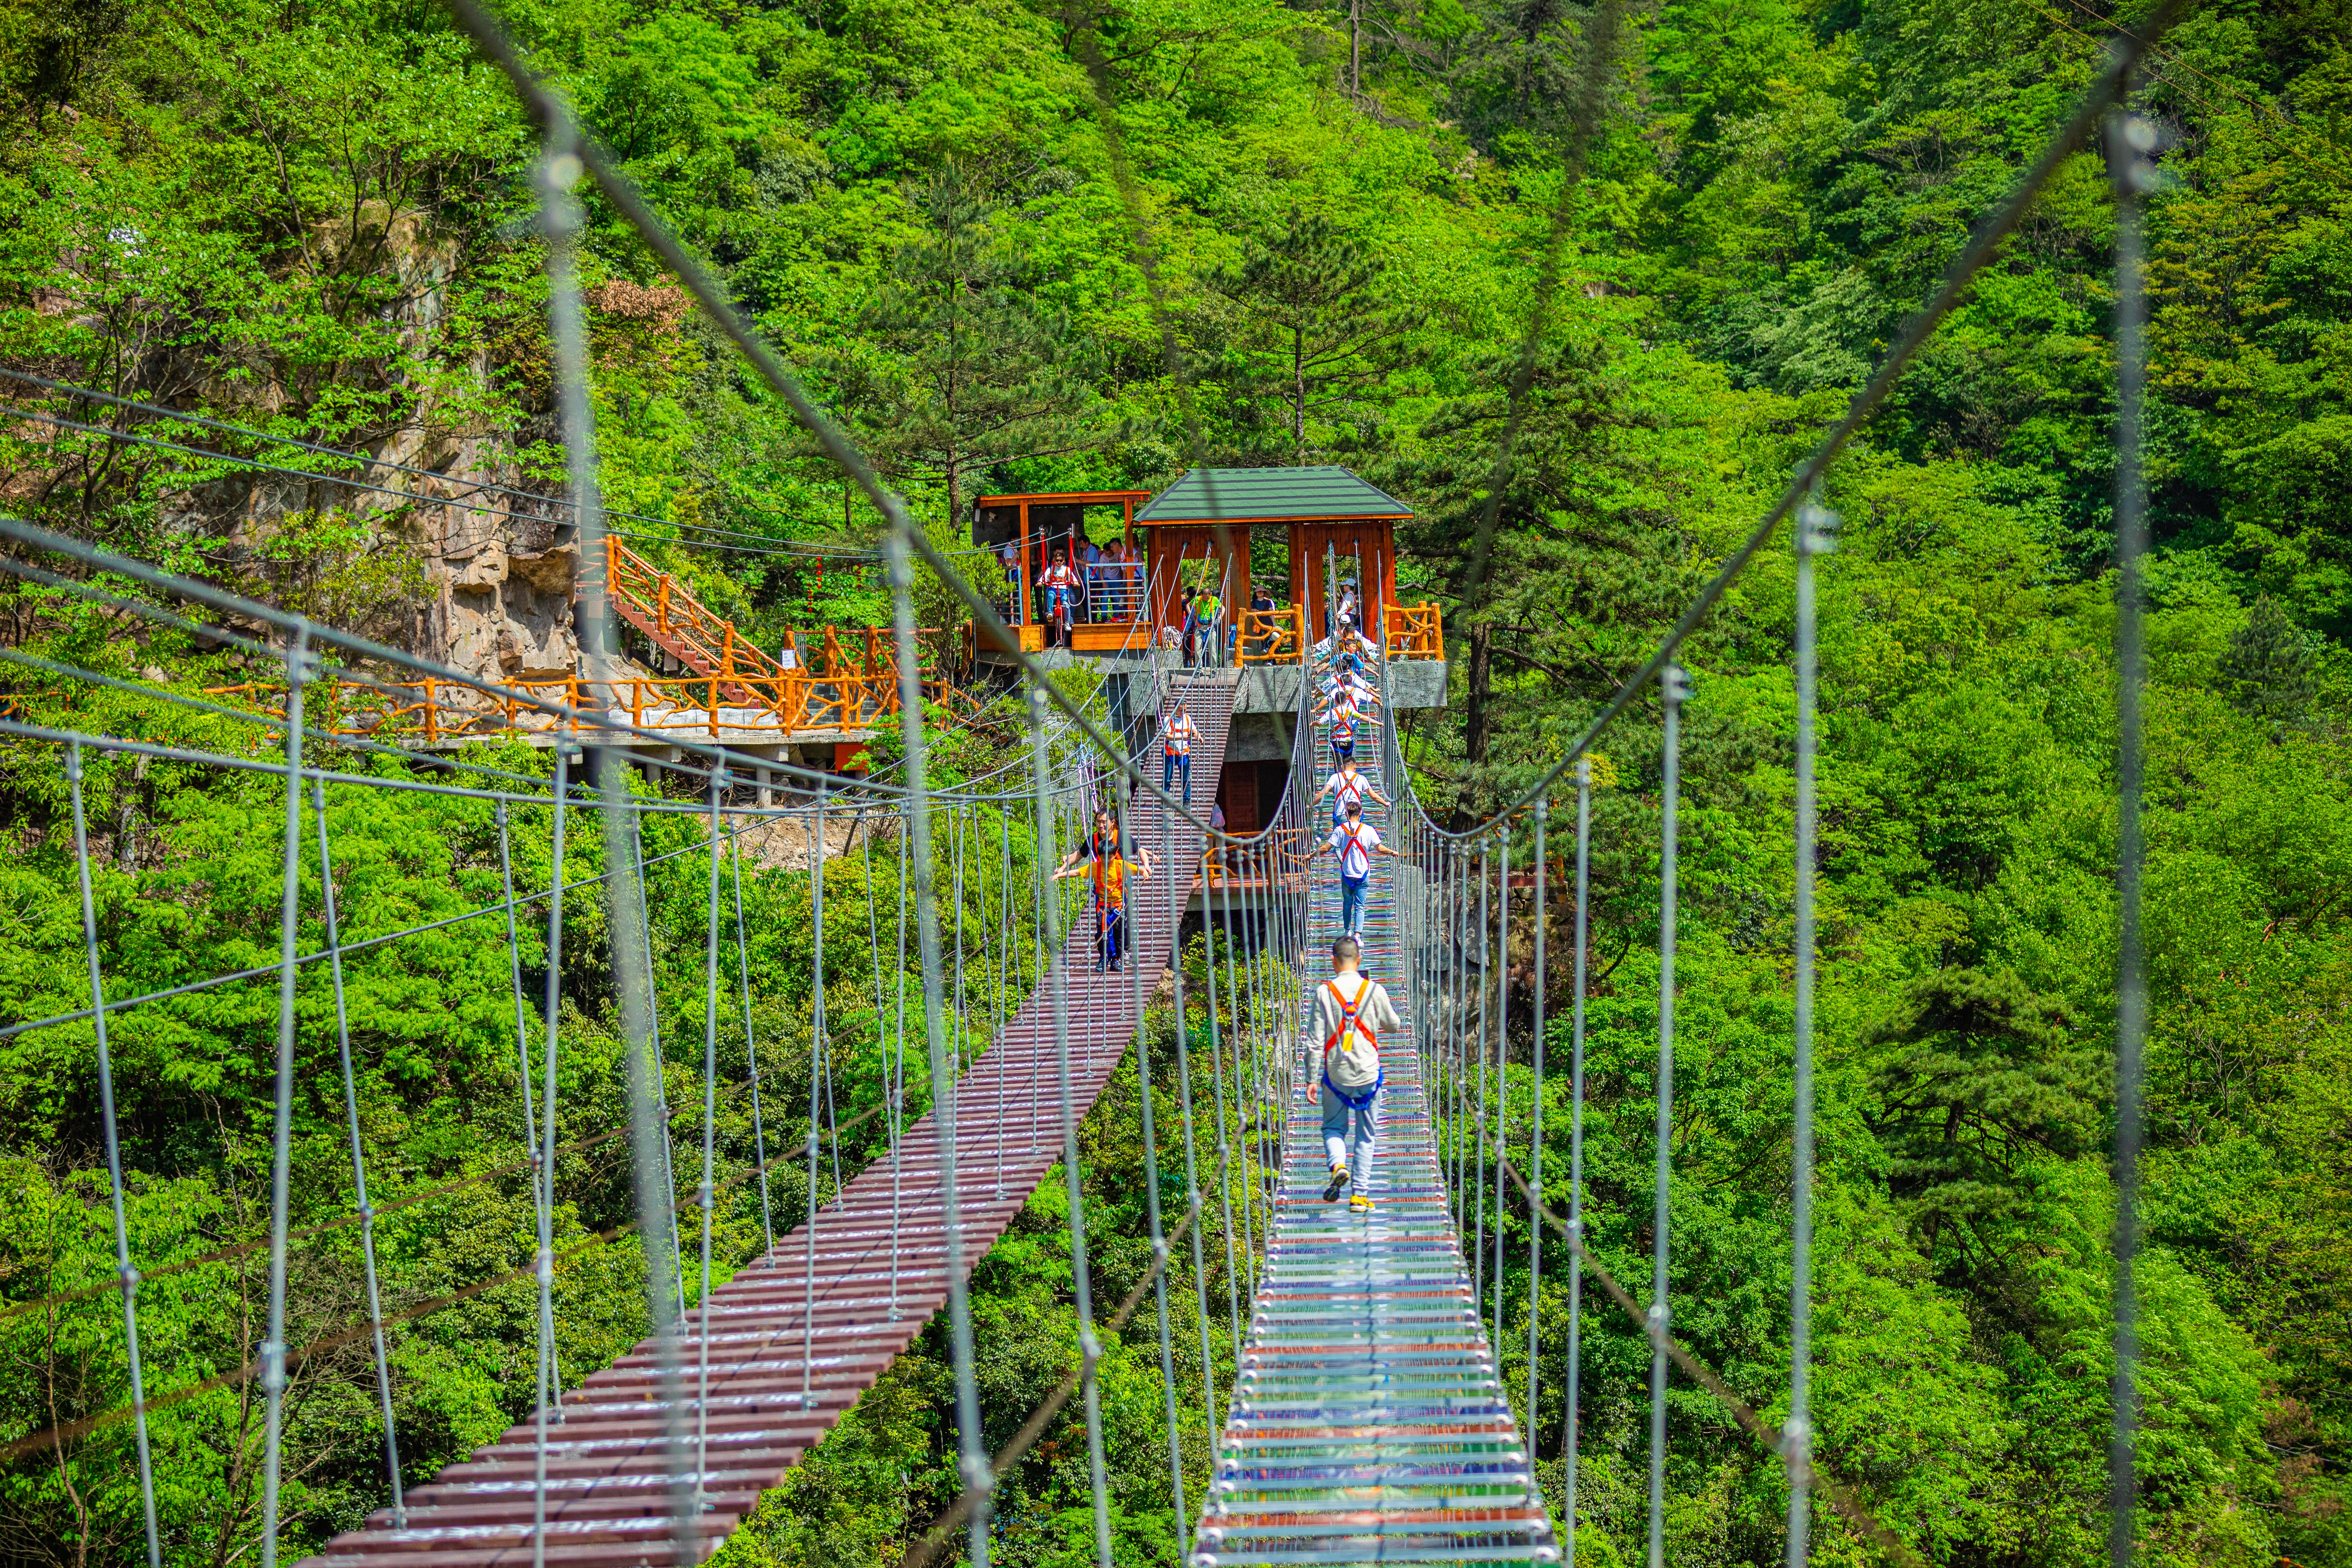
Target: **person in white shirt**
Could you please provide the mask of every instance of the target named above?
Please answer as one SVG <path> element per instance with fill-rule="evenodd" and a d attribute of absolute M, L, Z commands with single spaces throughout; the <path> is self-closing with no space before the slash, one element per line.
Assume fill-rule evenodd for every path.
<path fill-rule="evenodd" d="M 1350 800 L 1344 808 L 1344 819 L 1326 841 L 1338 857 L 1342 900 L 1340 927 L 1348 935 L 1360 937 L 1360 923 L 1369 883 L 1370 855 L 1382 853 L 1397 858 L 1399 853 L 1384 845 L 1377 830 L 1360 820 L 1360 804 Z"/>
<path fill-rule="evenodd" d="M 1160 739 L 1163 750 L 1162 794 L 1169 793 L 1175 780 L 1181 775 L 1182 785 L 1181 801 L 1188 807 L 1190 803 L 1190 748 L 1199 731 L 1180 699 L 1172 703 L 1163 714 L 1160 726 Z"/>
<path fill-rule="evenodd" d="M 1038 578 L 1038 586 L 1046 592 L 1045 618 L 1050 625 L 1057 613 L 1066 606 L 1074 610 L 1073 593 L 1078 579 L 1066 560 L 1057 557 L 1052 559 L 1046 569 Z"/>
<path fill-rule="evenodd" d="M 1335 758 L 1344 762 L 1353 757 L 1356 742 L 1356 724 L 1366 717 L 1362 710 L 1351 694 L 1343 693 L 1332 700 L 1329 705 L 1316 715 L 1316 721 L 1330 723 L 1330 742 Z"/>
<path fill-rule="evenodd" d="M 1372 786 L 1368 777 L 1359 772 L 1352 756 L 1342 763 L 1339 769 L 1332 774 L 1318 796 L 1333 795 L 1333 826 L 1335 829 L 1342 826 L 1347 808 L 1369 799 L 1387 808 L 1391 804 Z"/>
<path fill-rule="evenodd" d="M 1382 986 L 1359 973 L 1360 945 L 1352 936 L 1342 936 L 1332 946 L 1334 973 L 1317 992 L 1317 1019 L 1323 1038 L 1320 1096 L 1321 1125 L 1331 1176 L 1322 1196 L 1333 1202 L 1351 1184 L 1350 1211 L 1367 1214 L 1374 1205 L 1369 1191 L 1375 1139 L 1376 1106 L 1382 1081 L 1378 1038 L 1382 1032 L 1401 1033 L 1404 1025 Z"/>

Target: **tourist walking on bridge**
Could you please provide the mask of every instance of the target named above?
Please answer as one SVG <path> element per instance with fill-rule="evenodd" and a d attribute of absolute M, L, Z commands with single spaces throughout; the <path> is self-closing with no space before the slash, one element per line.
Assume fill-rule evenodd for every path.
<path fill-rule="evenodd" d="M 1386 808 L 1391 805 L 1358 769 L 1355 759 L 1351 756 L 1342 762 L 1339 770 L 1332 774 L 1317 798 L 1333 795 L 1333 826 L 1335 829 L 1342 827 L 1348 809 L 1368 798 Z"/>
<path fill-rule="evenodd" d="M 1351 693 L 1343 693 L 1332 700 L 1329 705 L 1317 715 L 1317 721 L 1330 724 L 1330 742 L 1335 758 L 1344 762 L 1353 758 L 1356 742 L 1356 725 L 1365 715 Z"/>
<path fill-rule="evenodd" d="M 1375 1139 L 1376 1106 L 1382 1081 L 1378 1041 L 1382 1031 L 1402 1031 L 1403 1024 L 1383 987 L 1359 972 L 1360 947 L 1353 936 L 1342 936 L 1332 945 L 1333 973 L 1318 991 L 1317 1018 L 1323 1039 L 1320 1095 L 1321 1126 L 1331 1173 L 1323 1200 L 1332 1202 L 1352 1183 L 1350 1209 L 1366 1213 L 1373 1206 L 1369 1189 Z"/>
<path fill-rule="evenodd" d="M 1360 803 L 1352 799 L 1344 805 L 1344 817 L 1327 841 L 1338 857 L 1342 898 L 1340 927 L 1348 936 L 1360 938 L 1360 924 L 1369 883 L 1370 856 L 1377 853 L 1397 858 L 1400 852 L 1385 846 L 1378 831 L 1360 819 Z"/>
<path fill-rule="evenodd" d="M 1174 780 L 1181 776 L 1182 783 L 1181 802 L 1190 807 L 1190 750 L 1199 731 L 1180 697 L 1173 700 L 1163 712 L 1160 727 L 1160 738 L 1163 749 L 1162 794 L 1170 793 Z"/>
<path fill-rule="evenodd" d="M 1120 972 L 1126 942 L 1124 885 L 1129 870 L 1139 879 L 1150 879 L 1150 860 L 1131 860 L 1109 824 L 1108 813 L 1098 814 L 1098 834 L 1088 841 L 1083 858 L 1092 859 L 1098 972 Z M 1066 868 L 1055 872 L 1055 880 L 1078 874 L 1076 865 L 1066 863 Z"/>

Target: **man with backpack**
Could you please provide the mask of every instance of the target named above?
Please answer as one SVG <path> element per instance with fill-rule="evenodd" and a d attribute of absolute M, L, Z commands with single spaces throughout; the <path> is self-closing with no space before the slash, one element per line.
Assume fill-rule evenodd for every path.
<path fill-rule="evenodd" d="M 1359 927 L 1368 889 L 1370 855 L 1378 853 L 1398 858 L 1398 851 L 1385 846 L 1376 829 L 1360 820 L 1360 802 L 1349 799 L 1344 808 L 1344 819 L 1327 841 L 1338 856 L 1342 899 L 1340 928 L 1349 937 L 1360 937 Z"/>
<path fill-rule="evenodd" d="M 1404 1025 L 1382 986 L 1359 973 L 1360 948 L 1353 936 L 1342 936 L 1332 945 L 1334 973 L 1318 991 L 1317 1019 L 1323 1040 L 1320 1095 L 1321 1126 L 1331 1173 L 1322 1198 L 1331 1203 L 1351 1184 L 1350 1211 L 1368 1214 L 1374 1205 L 1369 1189 L 1374 1147 L 1377 1100 L 1382 1081 L 1378 1038 L 1382 1032 L 1400 1033 Z"/>

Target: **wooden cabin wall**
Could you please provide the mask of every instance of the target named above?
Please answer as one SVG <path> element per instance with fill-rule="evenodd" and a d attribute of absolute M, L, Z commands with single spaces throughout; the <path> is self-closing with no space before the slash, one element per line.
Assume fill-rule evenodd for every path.
<path fill-rule="evenodd" d="M 1246 594 L 1248 530 L 1238 525 L 1227 531 L 1229 548 L 1221 553 L 1217 548 L 1216 531 L 1208 525 L 1149 525 L 1147 570 L 1150 587 L 1150 624 L 1155 636 L 1161 626 L 1183 627 L 1184 616 L 1179 562 L 1221 559 L 1229 609 L 1234 595 Z"/>
<path fill-rule="evenodd" d="M 1374 605 L 1397 603 L 1394 531 L 1391 521 L 1376 520 L 1330 522 L 1293 522 L 1290 527 L 1292 602 L 1307 605 L 1312 638 L 1318 641 L 1331 634 L 1325 612 L 1324 562 L 1327 549 L 1337 554 L 1340 580 L 1378 585 L 1369 595 Z M 1373 605 L 1367 604 L 1365 611 L 1368 625 Z M 1362 575 L 1357 576 L 1357 563 L 1360 555 Z"/>

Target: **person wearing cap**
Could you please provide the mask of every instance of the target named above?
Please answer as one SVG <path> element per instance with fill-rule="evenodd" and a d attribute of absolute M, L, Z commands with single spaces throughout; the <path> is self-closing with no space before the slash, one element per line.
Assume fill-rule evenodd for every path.
<path fill-rule="evenodd" d="M 1374 1146 L 1378 1100 L 1383 1080 L 1378 1045 L 1381 1033 L 1400 1034 L 1404 1025 L 1382 986 L 1360 973 L 1360 947 L 1353 936 L 1341 936 L 1332 946 L 1333 973 L 1317 993 L 1318 1032 L 1322 1037 L 1320 1099 L 1321 1128 L 1331 1173 L 1322 1196 L 1328 1204 L 1351 1184 L 1350 1211 L 1368 1214 L 1374 1205 L 1369 1191 Z"/>

